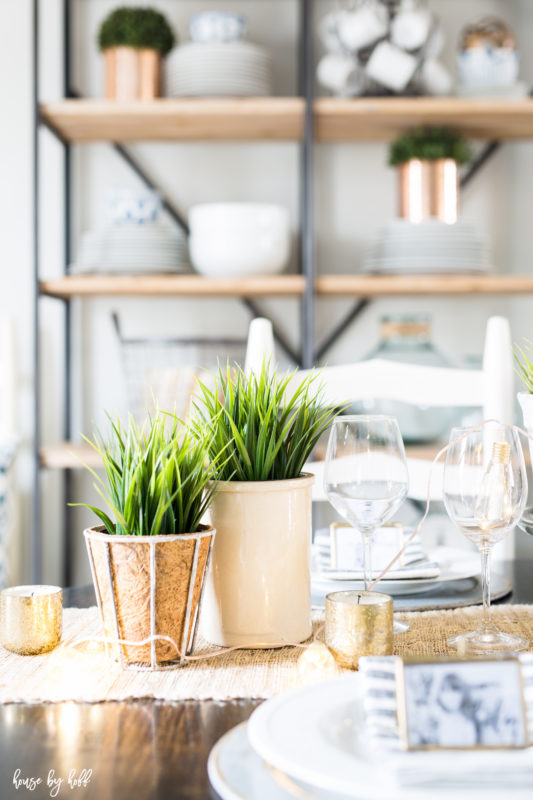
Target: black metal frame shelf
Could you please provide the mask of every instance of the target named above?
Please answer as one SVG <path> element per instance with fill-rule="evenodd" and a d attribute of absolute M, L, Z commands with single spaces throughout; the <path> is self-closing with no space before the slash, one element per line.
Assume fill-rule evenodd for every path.
<path fill-rule="evenodd" d="M 300 300 L 300 352 L 295 352 L 280 330 L 275 328 L 275 339 L 296 364 L 309 367 L 322 357 L 346 331 L 379 292 L 358 293 L 356 289 L 347 291 L 344 296 L 354 298 L 353 306 L 318 346 L 314 340 L 314 311 L 317 286 L 313 232 L 313 155 L 315 139 L 327 141 L 363 141 L 367 138 L 377 138 L 371 125 L 364 131 L 360 127 L 370 104 L 344 106 L 345 119 L 336 113 L 342 106 L 332 104 L 326 99 L 316 101 L 321 110 L 315 118 L 312 23 L 314 0 L 295 0 L 300 10 L 298 70 L 299 74 L 299 97 L 303 104 L 303 120 L 295 135 L 293 126 L 289 137 L 300 144 L 299 178 L 300 182 L 300 268 L 303 286 L 292 292 Z M 32 581 L 40 581 L 42 552 L 40 472 L 41 466 L 41 434 L 40 399 L 41 362 L 39 344 L 40 296 L 47 295 L 59 298 L 64 306 L 64 358 L 65 368 L 63 437 L 66 442 L 72 438 L 72 296 L 42 290 L 40 270 L 40 181 L 39 142 L 41 125 L 45 124 L 57 137 L 63 148 L 64 190 L 64 275 L 67 276 L 72 254 L 72 190 L 73 178 L 71 142 L 51 120 L 40 113 L 39 70 L 39 14 L 43 13 L 41 0 L 33 0 L 34 98 L 34 205 L 33 212 L 34 232 L 34 364 L 35 386 L 34 429 L 34 488 L 32 522 Z M 164 207 L 174 221 L 187 233 L 189 228 L 184 217 L 122 142 L 109 143 L 148 188 L 157 190 L 162 196 Z M 64 99 L 82 99 L 72 84 L 72 7 L 75 0 L 63 0 L 63 25 Z M 261 315 L 257 297 L 268 295 L 268 291 L 247 293 L 240 288 L 233 293 L 247 308 L 253 317 Z M 482 151 L 462 180 L 463 184 L 468 183 L 500 145 L 492 140 Z M 382 104 L 383 113 L 390 115 L 387 124 L 405 126 L 407 117 L 400 107 Z M 64 535 L 64 583 L 67 587 L 71 581 L 71 536 Z M 519 137 L 525 129 L 527 137 L 533 135 L 533 125 L 518 113 L 510 137 Z M 423 107 L 415 101 L 413 108 L 430 115 L 446 114 L 446 104 L 430 103 Z M 504 130 L 505 122 L 498 123 L 498 114 L 494 110 L 482 122 L 487 132 Z M 71 497 L 71 469 L 64 465 L 64 497 Z M 318 289 L 318 295 L 341 296 L 334 291 L 322 292 Z M 271 294 L 289 296 L 291 292 L 280 290 Z M 260 140 L 260 135 L 256 131 L 250 140 Z M 68 515 L 64 522 L 68 534 Z M 209 295 L 208 290 L 196 294 Z M 476 117 L 471 124 L 478 125 Z"/>
<path fill-rule="evenodd" d="M 300 10 L 299 75 L 300 92 L 305 104 L 305 127 L 301 148 L 300 175 L 301 205 L 301 272 L 305 279 L 305 286 L 301 308 L 301 355 L 295 352 L 281 331 L 275 326 L 275 340 L 297 365 L 311 366 L 313 361 L 313 290 L 312 185 L 312 150 L 313 142 L 312 119 L 312 31 L 311 20 L 313 0 L 297 0 Z M 41 450 L 40 389 L 41 364 L 39 340 L 40 318 L 40 209 L 39 205 L 40 185 L 39 134 L 43 120 L 40 113 L 39 70 L 39 15 L 41 11 L 41 0 L 33 0 L 33 54 L 34 120 L 33 154 L 34 164 L 34 349 L 35 399 L 34 408 L 34 477 L 31 546 L 31 564 L 32 580 L 38 584 L 41 574 L 42 548 L 40 475 L 41 463 Z M 64 423 L 63 434 L 66 441 L 71 440 L 72 426 L 72 320 L 71 299 L 63 297 L 65 334 L 64 339 L 65 382 L 63 402 Z M 47 123 L 62 144 L 64 177 L 64 274 L 67 276 L 72 253 L 72 168 L 70 143 Z M 183 216 L 164 194 L 124 145 L 113 141 L 112 147 L 148 188 L 160 191 L 165 208 L 175 222 L 188 234 L 188 227 Z M 79 94 L 72 84 L 71 56 L 72 0 L 63 0 L 63 24 L 64 98 L 80 98 Z M 67 587 L 71 582 L 71 538 L 68 534 L 68 509 L 65 517 L 63 581 Z M 237 294 L 254 317 L 262 313 L 254 298 Z M 64 468 L 64 498 L 71 497 L 71 469 Z"/>

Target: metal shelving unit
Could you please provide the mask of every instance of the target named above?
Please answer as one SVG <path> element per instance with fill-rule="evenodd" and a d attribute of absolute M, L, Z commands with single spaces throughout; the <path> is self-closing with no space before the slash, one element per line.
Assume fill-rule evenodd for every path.
<path fill-rule="evenodd" d="M 454 98 L 367 98 L 344 100 L 312 97 L 314 76 L 312 42 L 313 0 L 295 0 L 300 8 L 299 71 L 299 97 L 224 99 L 160 99 L 151 103 L 118 104 L 107 101 L 82 99 L 72 84 L 71 54 L 72 0 L 63 0 L 64 100 L 41 104 L 39 88 L 39 13 L 43 13 L 44 2 L 33 0 L 34 28 L 34 210 L 34 363 L 35 385 L 34 432 L 34 490 L 32 524 L 32 581 L 40 582 L 42 549 L 41 534 L 40 470 L 44 467 L 64 470 L 64 497 L 71 497 L 71 469 L 88 454 L 84 446 L 70 443 L 72 410 L 71 301 L 75 298 L 106 296 L 238 297 L 255 316 L 261 314 L 256 302 L 263 297 L 293 297 L 299 299 L 301 312 L 301 351 L 295 354 L 281 333 L 275 329 L 276 340 L 295 362 L 307 368 L 321 358 L 375 297 L 417 295 L 465 296 L 533 293 L 533 279 L 529 276 L 433 276 L 316 275 L 313 233 L 313 150 L 316 141 L 388 141 L 415 124 L 449 125 L 460 129 L 468 136 L 490 140 L 462 178 L 464 186 L 499 148 L 499 140 L 533 138 L 533 100 L 509 101 L 471 101 Z M 194 275 L 106 276 L 72 276 L 67 273 L 72 254 L 71 226 L 72 143 L 107 141 L 149 189 L 158 188 L 123 143 L 149 139 L 153 141 L 295 141 L 300 143 L 300 274 L 244 279 L 213 280 Z M 39 262 L 40 231 L 39 131 L 45 124 L 62 143 L 64 175 L 64 277 L 49 279 L 42 277 Z M 40 299 L 45 295 L 63 303 L 65 380 L 63 442 L 41 449 L 40 391 L 41 365 L 39 343 Z M 314 316 L 317 297 L 354 298 L 353 306 L 321 343 L 314 344 Z M 162 204 L 175 223 L 188 233 L 187 221 L 167 197 Z M 69 586 L 71 577 L 70 536 L 64 536 L 64 585 Z"/>
<path fill-rule="evenodd" d="M 297 0 L 300 12 L 299 73 L 300 96 L 292 98 L 245 99 L 231 102 L 217 101 L 160 100 L 150 104 L 133 104 L 131 108 L 103 102 L 83 100 L 72 85 L 71 54 L 72 0 L 63 0 L 64 101 L 41 105 L 39 86 L 39 17 L 43 4 L 38 0 L 33 0 L 34 88 L 34 108 L 35 120 L 33 146 L 34 168 L 34 275 L 35 279 L 34 332 L 35 405 L 34 410 L 34 486 L 31 545 L 32 581 L 40 582 L 42 550 L 40 470 L 44 466 L 64 469 L 65 497 L 70 497 L 71 470 L 75 460 L 64 457 L 64 444 L 41 450 L 40 389 L 41 363 L 39 343 L 40 315 L 40 297 L 54 297 L 63 303 L 65 334 L 64 441 L 69 443 L 71 435 L 72 401 L 71 302 L 74 297 L 132 293 L 145 296 L 228 296 L 240 298 L 254 316 L 261 314 L 255 299 L 267 296 L 291 296 L 301 298 L 301 353 L 294 353 L 282 334 L 275 329 L 276 342 L 299 364 L 311 366 L 313 362 L 313 312 L 312 159 L 313 137 L 312 82 L 312 0 Z M 72 181 L 71 142 L 107 140 L 149 189 L 157 189 L 149 176 L 121 142 L 143 140 L 296 140 L 300 142 L 301 274 L 245 281 L 211 281 L 195 276 L 153 276 L 135 279 L 135 288 L 126 280 L 94 276 L 93 281 L 67 275 L 72 253 L 71 228 L 71 195 Z M 39 130 L 44 123 L 56 136 L 63 146 L 64 192 L 64 278 L 44 282 L 40 273 L 39 186 Z M 65 534 L 63 582 L 67 587 L 71 582 L 71 560 L 70 537 Z M 163 195 L 163 206 L 177 224 L 188 234 L 187 223 L 179 211 Z M 68 532 L 68 509 L 64 525 Z"/>

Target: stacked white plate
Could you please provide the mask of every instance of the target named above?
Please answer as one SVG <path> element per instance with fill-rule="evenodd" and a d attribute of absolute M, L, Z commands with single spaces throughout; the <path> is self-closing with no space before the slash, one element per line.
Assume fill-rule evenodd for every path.
<path fill-rule="evenodd" d="M 88 231 L 83 235 L 77 261 L 72 271 L 81 272 L 158 273 L 164 272 L 189 271 L 187 243 L 184 235 L 164 222 L 156 220 L 142 223 L 130 222 L 109 225 L 101 230 Z"/>
<path fill-rule="evenodd" d="M 530 800 L 533 771 L 533 750 L 496 750 L 489 753 L 446 751 L 427 753 L 404 753 L 396 758 L 409 765 L 413 758 L 430 758 L 438 770 L 434 780 L 431 773 L 426 775 L 424 784 L 401 783 L 396 779 L 383 753 L 370 747 L 365 720 L 365 685 L 360 675 L 353 673 L 281 694 L 260 705 L 248 723 L 242 723 L 222 737 L 212 750 L 208 762 L 208 773 L 211 784 L 223 800 L 290 800 L 294 798 L 312 798 L 319 800 L 463 800 Z M 479 757 L 491 766 L 491 770 L 479 771 Z M 438 780 L 438 775 L 446 775 L 447 781 Z"/>
<path fill-rule="evenodd" d="M 381 229 L 377 240 L 371 249 L 365 262 L 365 271 L 370 272 L 402 274 L 419 273 L 478 273 L 488 271 L 490 263 L 488 249 L 478 235 L 473 225 L 460 221 L 451 225 L 435 220 L 429 220 L 416 224 L 400 219 L 390 221 Z"/>
<path fill-rule="evenodd" d="M 267 96 L 272 94 L 271 56 L 265 48 L 246 42 L 236 42 L 205 44 L 192 42 L 175 48 L 166 60 L 166 94 L 170 96 Z"/>

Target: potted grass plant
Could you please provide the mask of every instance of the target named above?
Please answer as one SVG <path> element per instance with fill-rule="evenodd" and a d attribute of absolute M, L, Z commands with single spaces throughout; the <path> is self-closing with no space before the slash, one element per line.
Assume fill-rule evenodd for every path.
<path fill-rule="evenodd" d="M 198 432 L 209 437 L 211 459 L 220 463 L 216 470 L 216 492 L 210 509 L 211 521 L 217 531 L 202 610 L 201 629 L 207 640 L 220 645 L 270 646 L 305 640 L 311 633 L 310 570 L 311 518 L 311 490 L 314 477 L 302 470 L 321 434 L 327 429 L 337 412 L 323 404 L 319 375 L 315 372 L 300 382 L 296 373 L 281 377 L 271 373 L 268 363 L 264 362 L 260 372 L 247 375 L 241 370 L 220 370 L 213 385 L 201 384 L 196 404 Z"/>
<path fill-rule="evenodd" d="M 125 428 L 118 422 L 112 423 L 108 441 L 98 435 L 90 442 L 102 459 L 105 478 L 88 468 L 95 478 L 95 489 L 107 505 L 107 511 L 85 503 L 77 503 L 90 508 L 103 523 L 84 532 L 97 598 L 106 637 L 113 640 L 113 655 L 124 664 L 134 664 L 152 668 L 179 660 L 179 656 L 190 652 L 193 646 L 205 574 L 215 533 L 214 528 L 201 522 L 216 489 L 213 482 L 218 464 L 217 458 L 208 459 L 208 443 L 205 438 L 194 435 L 174 416 L 158 412 L 141 429 L 131 416 Z"/>
<path fill-rule="evenodd" d="M 415 223 L 431 218 L 435 218 L 447 223 L 453 223 L 457 220 L 459 201 L 459 166 L 468 162 L 471 158 L 471 150 L 465 140 L 456 132 L 441 128 L 418 128 L 404 134 L 391 144 L 389 152 L 389 165 L 397 168 L 399 197 L 399 216 Z"/>
<path fill-rule="evenodd" d="M 164 15 L 154 8 L 133 6 L 115 8 L 105 19 L 99 28 L 98 45 L 104 55 L 106 78 L 106 98 L 124 101 L 139 100 L 151 100 L 161 95 L 161 59 L 170 52 L 175 42 L 175 35 Z"/>

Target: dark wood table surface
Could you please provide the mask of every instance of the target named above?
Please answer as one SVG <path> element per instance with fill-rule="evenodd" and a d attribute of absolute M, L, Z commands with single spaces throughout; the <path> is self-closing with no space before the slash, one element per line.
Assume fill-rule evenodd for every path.
<path fill-rule="evenodd" d="M 7 704 L 0 706 L 0 800 L 49 798 L 54 787 L 46 785 L 50 771 L 63 780 L 57 797 L 75 800 L 202 800 L 216 797 L 207 780 L 206 763 L 211 746 L 229 729 L 248 718 L 259 701 L 241 700 L 224 702 L 192 701 L 173 703 L 147 700 L 93 704 L 64 703 L 35 705 Z M 513 593 L 504 602 L 533 603 L 533 561 L 523 560 L 507 565 L 515 587 Z M 87 606 L 95 603 L 92 587 L 65 591 L 65 606 Z M 83 770 L 93 770 L 88 784 L 71 788 L 68 783 L 69 775 L 78 780 L 83 777 Z M 20 780 L 39 777 L 43 780 L 32 791 L 23 784 L 17 789 L 14 783 L 15 776 Z"/>

